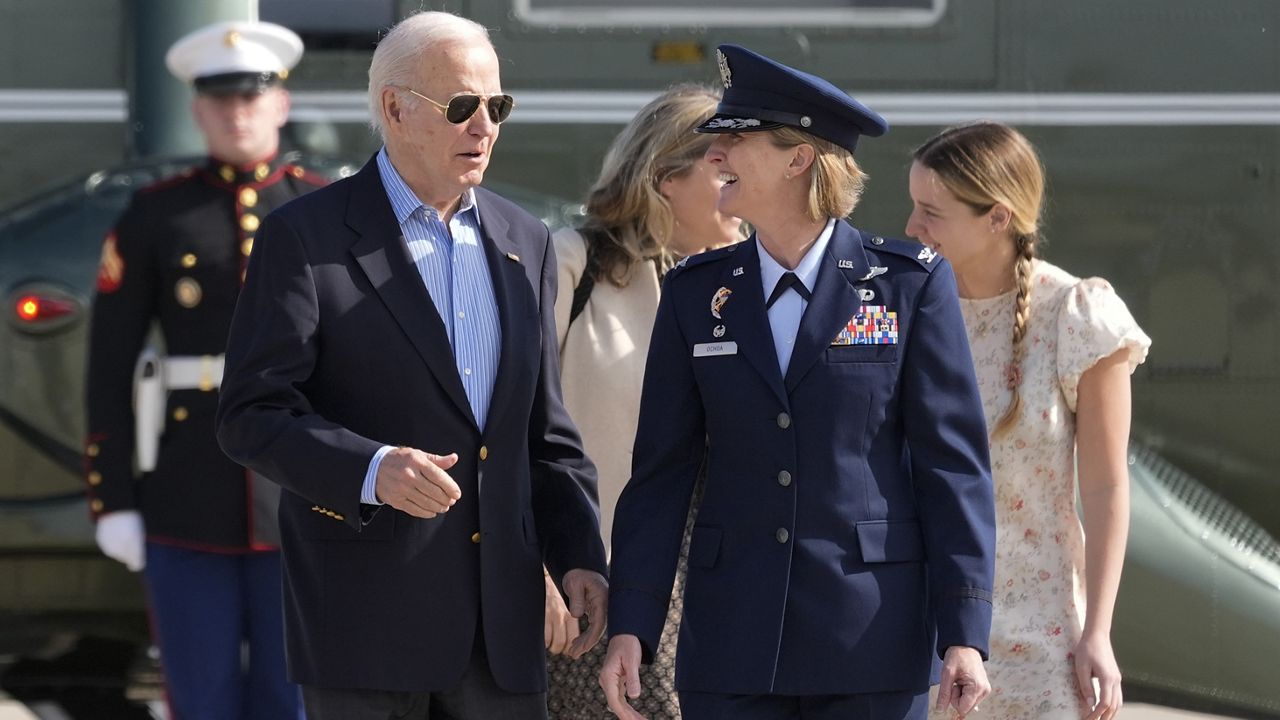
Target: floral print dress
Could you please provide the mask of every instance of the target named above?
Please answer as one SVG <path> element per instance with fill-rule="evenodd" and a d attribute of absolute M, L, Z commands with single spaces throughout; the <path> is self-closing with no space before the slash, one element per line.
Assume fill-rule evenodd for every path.
<path fill-rule="evenodd" d="M 1081 719 L 1083 707 L 1077 693 L 1071 652 L 1081 636 L 1084 616 L 1084 533 L 1076 508 L 1075 467 L 1075 416 L 1078 383 L 1083 373 L 1103 358 L 1125 348 L 1131 372 L 1144 361 L 1150 342 L 1111 286 L 1099 277 L 1081 280 L 1044 261 L 1037 261 L 1033 270 L 1030 318 L 1021 368 L 1012 367 L 1012 331 L 1016 292 L 985 299 L 960 299 L 988 427 L 993 428 L 1010 401 L 1009 380 L 1021 376 L 1022 415 L 1015 428 L 990 444 L 997 518 L 997 544 L 993 624 L 987 668 L 993 694 L 981 703 L 981 717 L 988 720 Z"/>

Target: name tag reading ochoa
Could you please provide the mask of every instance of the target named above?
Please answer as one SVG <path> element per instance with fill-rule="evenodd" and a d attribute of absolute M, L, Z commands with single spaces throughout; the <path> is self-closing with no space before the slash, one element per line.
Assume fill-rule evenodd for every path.
<path fill-rule="evenodd" d="M 693 347 L 693 357 L 705 357 L 727 355 L 735 355 L 738 351 L 737 344 L 734 340 L 724 342 L 695 344 Z"/>

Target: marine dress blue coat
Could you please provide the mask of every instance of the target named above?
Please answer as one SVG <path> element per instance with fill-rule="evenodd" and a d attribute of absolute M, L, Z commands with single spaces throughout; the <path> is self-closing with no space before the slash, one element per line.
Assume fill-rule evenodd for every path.
<path fill-rule="evenodd" d="M 986 656 L 991 617 L 995 529 L 986 429 L 951 269 L 944 259 L 918 244 L 868 235 L 838 220 L 819 271 L 785 377 L 780 373 L 762 293 L 757 239 L 692 258 L 667 276 L 647 363 L 631 479 L 618 502 L 613 532 L 610 634 L 635 634 L 649 659 L 662 629 L 689 501 L 701 463 L 708 462 L 705 494 L 693 529 L 677 663 L 678 690 L 730 694 L 835 695 L 924 689 L 937 679 L 938 659 L 950 645 L 972 646 Z M 880 332 L 880 344 L 839 344 L 865 340 L 867 323 Z"/>

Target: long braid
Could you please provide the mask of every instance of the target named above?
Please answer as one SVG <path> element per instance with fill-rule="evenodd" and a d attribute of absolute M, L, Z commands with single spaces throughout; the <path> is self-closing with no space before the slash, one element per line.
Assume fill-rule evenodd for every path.
<path fill-rule="evenodd" d="M 1032 290 L 1033 262 L 1035 258 L 1037 235 L 1033 234 L 1019 234 L 1016 238 L 1017 255 L 1014 266 L 1017 291 L 1014 313 L 1014 322 L 1012 336 L 1012 357 L 1010 365 L 1006 370 L 1006 379 L 1012 395 L 1009 404 L 993 430 L 992 435 L 998 437 L 1009 431 L 1017 421 L 1021 407 L 1020 387 L 1022 379 L 1021 363 L 1025 354 L 1025 340 L 1030 318 L 1030 302 Z"/>

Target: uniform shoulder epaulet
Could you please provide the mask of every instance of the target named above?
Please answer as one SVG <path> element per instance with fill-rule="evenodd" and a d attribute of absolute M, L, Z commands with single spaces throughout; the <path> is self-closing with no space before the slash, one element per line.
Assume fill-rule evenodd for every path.
<path fill-rule="evenodd" d="M 691 268 L 710 263 L 727 257 L 737 249 L 737 245 L 730 245 L 724 247 L 684 257 L 671 268 L 666 275 L 668 279 Z"/>
<path fill-rule="evenodd" d="M 197 175 L 197 168 L 192 168 L 188 168 L 177 174 L 154 182 L 139 188 L 138 192 L 143 193 L 150 193 L 177 186 L 190 181 Z"/>
<path fill-rule="evenodd" d="M 889 238 L 865 232 L 861 232 L 863 244 L 865 248 L 877 253 L 888 253 L 912 259 L 918 263 L 921 267 L 930 272 L 940 264 L 941 255 L 931 248 L 916 241 Z"/>
<path fill-rule="evenodd" d="M 330 180 L 324 176 L 309 170 L 297 164 L 287 164 L 284 169 L 287 173 L 297 179 L 316 186 L 321 187 L 329 184 Z"/>

